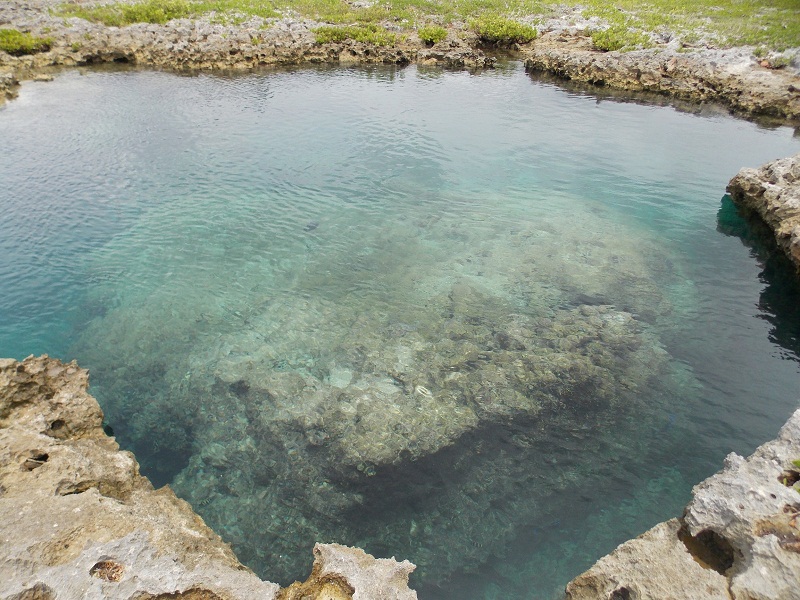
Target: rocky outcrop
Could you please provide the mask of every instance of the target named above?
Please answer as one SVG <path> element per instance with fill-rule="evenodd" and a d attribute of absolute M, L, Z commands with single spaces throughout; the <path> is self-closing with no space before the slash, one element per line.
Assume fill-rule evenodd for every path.
<path fill-rule="evenodd" d="M 735 111 L 753 115 L 769 115 L 780 118 L 800 119 L 800 77 L 790 70 L 774 70 L 758 65 L 748 51 L 741 49 L 680 52 L 662 49 L 653 49 L 628 52 L 601 52 L 593 48 L 591 39 L 587 37 L 553 34 L 545 35 L 527 50 L 525 64 L 529 70 L 550 73 L 569 80 L 628 91 L 648 91 L 697 102 L 718 102 L 726 105 Z"/>
<path fill-rule="evenodd" d="M 398 600 L 417 600 L 417 594 L 408 588 L 408 579 L 415 566 L 408 561 L 398 562 L 393 559 L 377 559 L 357 548 L 350 548 L 336 544 L 316 544 L 314 551 L 315 560 L 309 579 L 303 583 L 297 582 L 280 591 L 277 600 L 305 600 L 309 599 L 330 600 Z"/>
<path fill-rule="evenodd" d="M 392 23 L 385 23 L 388 32 L 396 35 L 393 43 L 377 44 L 353 41 L 317 43 L 314 30 L 324 23 L 292 16 L 267 19 L 255 17 L 239 24 L 226 23 L 206 17 L 174 20 L 162 25 L 139 23 L 123 27 L 109 27 L 72 17 L 67 19 L 57 15 L 61 0 L 0 1 L 0 24 L 53 39 L 50 51 L 31 56 L 11 57 L 0 51 L 0 69 L 7 68 L 24 80 L 49 67 L 118 62 L 168 69 L 251 69 L 265 66 L 309 63 L 358 64 L 372 63 L 437 65 L 452 68 L 480 69 L 492 66 L 497 59 L 486 55 L 478 37 L 462 24 L 451 27 L 446 39 L 428 48 L 413 31 L 402 30 Z M 774 69 L 768 61 L 757 61 L 748 48 L 727 50 L 695 49 L 684 53 L 663 44 L 653 49 L 630 52 L 603 52 L 595 49 L 585 31 L 599 24 L 596 18 L 587 20 L 569 11 L 537 25 L 542 35 L 535 42 L 513 48 L 524 57 L 529 70 L 549 73 L 564 79 L 629 91 L 646 91 L 696 102 L 719 102 L 745 115 L 766 115 L 781 119 L 800 119 L 800 76 L 791 68 Z"/>
<path fill-rule="evenodd" d="M 0 72 L 0 104 L 4 100 L 13 98 L 15 94 L 15 90 L 19 82 L 17 80 L 13 72 L 10 71 L 6 72 Z"/>
<path fill-rule="evenodd" d="M 111 598 L 129 599 L 182 598 L 197 600 L 257 600 L 305 598 L 379 598 L 409 600 L 417 595 L 406 586 L 413 564 L 389 559 L 377 560 L 360 550 L 337 545 L 317 545 L 314 571 L 299 596 L 294 586 L 280 592 L 278 585 L 262 581 L 239 562 L 231 550 L 192 510 L 167 487 L 156 490 L 140 472 L 133 454 L 120 450 L 116 442 L 103 431 L 103 415 L 95 399 L 87 393 L 88 374 L 74 363 L 65 364 L 45 356 L 18 362 L 7 358 L 0 361 L 0 574 L 2 599 Z"/>
<path fill-rule="evenodd" d="M 800 153 L 791 157 L 775 160 L 756 169 L 744 167 L 728 184 L 727 190 L 736 205 L 748 214 L 757 215 L 774 231 L 776 241 L 800 272 Z"/>
<path fill-rule="evenodd" d="M 762 446 L 747 460 L 733 453 L 726 458 L 723 470 L 695 487 L 692 498 L 682 518 L 660 524 L 641 536 L 622 545 L 567 585 L 568 600 L 612 599 L 663 600 L 675 599 L 790 600 L 800 598 L 800 589 L 797 584 L 800 567 L 800 492 L 795 486 L 800 476 L 800 470 L 793 462 L 800 458 L 800 409 L 782 427 L 777 439 Z"/>

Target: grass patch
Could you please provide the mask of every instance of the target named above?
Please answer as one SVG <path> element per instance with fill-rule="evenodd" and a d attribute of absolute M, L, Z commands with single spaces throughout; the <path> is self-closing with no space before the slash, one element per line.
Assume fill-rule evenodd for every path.
<path fill-rule="evenodd" d="M 447 35 L 447 30 L 443 27 L 436 25 L 427 25 L 418 29 L 418 36 L 426 45 L 433 45 L 445 39 Z"/>
<path fill-rule="evenodd" d="M 342 42 L 348 40 L 353 40 L 358 42 L 369 43 L 381 46 L 391 45 L 397 42 L 397 36 L 374 24 L 369 24 L 361 26 L 357 25 L 343 26 L 323 26 L 314 30 L 315 38 L 317 43 L 322 44 L 330 42 Z"/>
<path fill-rule="evenodd" d="M 51 38 L 41 38 L 13 29 L 0 29 L 0 50 L 12 55 L 17 56 L 32 54 L 49 50 L 53 42 Z"/>
<path fill-rule="evenodd" d="M 605 30 L 592 32 L 591 37 L 594 47 L 603 51 L 625 51 L 642 48 L 646 48 L 653 45 L 649 36 L 643 33 L 633 30 L 626 26 L 612 26 Z"/>
<path fill-rule="evenodd" d="M 623 28 L 644 34 L 659 33 L 666 39 L 675 34 L 688 43 L 711 39 L 721 46 L 744 45 L 763 46 L 773 51 L 800 46 L 800 11 L 797 0 L 461 0 L 377 0 L 370 6 L 357 7 L 344 0 L 180 0 L 144 0 L 133 5 L 117 3 L 91 7 L 74 4 L 63 4 L 56 12 L 63 16 L 76 16 L 117 26 L 138 22 L 162 23 L 172 18 L 197 16 L 213 12 L 217 22 L 240 23 L 251 17 L 267 18 L 286 15 L 309 18 L 329 24 L 360 26 L 389 22 L 410 29 L 419 23 L 435 22 L 445 26 L 457 23 L 479 23 L 488 43 L 507 43 L 513 39 L 520 43 L 531 35 L 532 28 L 523 31 L 518 17 L 551 17 L 558 8 L 580 8 L 584 17 L 598 16 L 608 24 L 617 40 L 598 40 L 598 44 L 623 42 L 623 48 L 637 46 Z"/>
<path fill-rule="evenodd" d="M 605 0 L 581 0 L 580 5 L 584 6 L 584 16 L 600 16 L 612 26 L 626 26 L 649 32 L 672 32 L 688 39 L 712 38 L 721 46 L 754 45 L 764 45 L 773 50 L 783 50 L 787 48 L 800 46 L 800 12 L 797 0 L 645 0 L 616 0 L 612 3 Z M 576 5 L 580 3 L 568 0 L 569 5 Z"/>
<path fill-rule="evenodd" d="M 189 17 L 193 14 L 192 5 L 185 0 L 149 0 L 133 4 L 113 4 L 97 6 L 86 6 L 74 4 L 62 5 L 59 11 L 60 16 L 73 16 L 95 22 L 99 22 L 109 26 L 122 26 L 134 23 L 144 23 L 163 24 L 173 19 Z"/>
<path fill-rule="evenodd" d="M 533 41 L 537 36 L 538 32 L 534 27 L 503 17 L 496 15 L 484 15 L 471 21 L 470 26 L 477 34 L 480 40 L 484 42 L 499 45 L 510 45 L 516 43 L 527 43 Z"/>

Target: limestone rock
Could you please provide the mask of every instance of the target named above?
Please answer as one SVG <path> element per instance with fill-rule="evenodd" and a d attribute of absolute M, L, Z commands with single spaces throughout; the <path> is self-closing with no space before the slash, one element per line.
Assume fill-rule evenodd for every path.
<path fill-rule="evenodd" d="M 748 168 L 742 169 L 728 184 L 727 190 L 736 204 L 750 214 L 757 214 L 775 233 L 776 241 L 800 272 L 800 153 L 794 156 L 775 160 L 756 169 Z"/>
<path fill-rule="evenodd" d="M 114 439 L 107 437 L 102 428 L 103 415 L 95 400 L 86 391 L 88 374 L 74 363 L 66 365 L 45 356 L 18 361 L 0 360 L 0 541 L 0 579 L 5 597 L 80 598 L 110 598 L 155 597 L 161 594 L 193 591 L 197 598 L 273 598 L 279 586 L 263 582 L 240 564 L 229 547 L 203 523 L 186 502 L 178 499 L 168 487 L 156 491 L 140 473 L 132 453 L 120 451 Z"/>
<path fill-rule="evenodd" d="M 800 478 L 800 470 L 791 462 L 800 458 L 800 411 L 798 409 L 781 430 L 777 439 L 762 446 L 747 460 L 733 453 L 726 458 L 724 469 L 695 487 L 684 516 L 658 525 L 641 536 L 620 546 L 566 586 L 568 600 L 613 599 L 661 600 L 674 599 L 791 600 L 800 599 L 800 524 L 800 492 L 793 486 Z"/>
<path fill-rule="evenodd" d="M 590 38 L 578 35 L 567 36 L 554 32 L 542 36 L 526 52 L 526 67 L 531 70 L 550 73 L 564 79 L 628 91 L 648 91 L 698 102 L 720 102 L 740 113 L 770 115 L 781 118 L 797 118 L 800 114 L 800 76 L 789 70 L 773 70 L 756 65 L 746 49 L 708 50 L 685 53 L 662 48 L 627 52 L 602 52 L 593 48 Z"/>
<path fill-rule="evenodd" d="M 713 540 L 716 546 L 727 550 L 727 561 L 732 563 L 727 573 L 733 598 L 749 599 L 800 599 L 800 523 L 800 492 L 789 485 L 798 479 L 797 469 L 791 462 L 800 458 L 800 410 L 784 426 L 776 440 L 762 446 L 747 460 L 733 453 L 726 458 L 724 470 L 695 487 L 684 517 L 688 532 L 696 539 L 704 535 Z"/>
<path fill-rule="evenodd" d="M 277 597 L 278 585 L 262 581 L 239 562 L 230 548 L 167 486 L 156 491 L 140 471 L 133 454 L 124 451 L 103 431 L 103 415 L 95 399 L 87 393 L 88 374 L 74 363 L 66 364 L 44 356 L 19 362 L 9 359 L 0 359 L 0 578 L 2 599 L 109 598 L 119 599 L 182 598 L 196 600 L 269 600 Z M 389 559 L 377 560 L 359 550 L 334 545 L 317 547 L 316 578 L 348 582 L 341 595 L 313 596 L 323 598 L 382 598 L 403 600 L 417 596 L 406 587 L 413 564 Z"/>
<path fill-rule="evenodd" d="M 603 558 L 589 570 L 568 584 L 566 592 L 568 600 L 623 599 L 652 600 L 729 600 L 726 577 L 713 570 L 705 568 L 695 561 L 678 537 L 681 525 L 678 519 L 672 519 L 653 528 L 635 539 L 622 544 L 611 554 Z"/>
<path fill-rule="evenodd" d="M 398 562 L 393 559 L 376 559 L 362 550 L 335 544 L 317 544 L 314 549 L 315 560 L 311 575 L 306 582 L 293 584 L 279 593 L 278 600 L 336 600 L 340 599 L 367 600 L 417 600 L 417 594 L 408 588 L 408 577 L 415 567 L 408 561 Z"/>

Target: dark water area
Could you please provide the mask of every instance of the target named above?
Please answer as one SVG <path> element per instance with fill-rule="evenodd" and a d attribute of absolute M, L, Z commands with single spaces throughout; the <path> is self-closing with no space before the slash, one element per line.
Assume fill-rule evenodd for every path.
<path fill-rule="evenodd" d="M 0 355 L 18 358 L 41 353 L 79 362 L 91 372 L 91 385 L 121 446 L 132 450 L 155 485 L 171 484 L 260 576 L 286 584 L 309 573 L 314 541 L 359 545 L 375 555 L 406 558 L 419 565 L 411 583 L 424 599 L 554 598 L 566 582 L 623 541 L 680 512 L 693 485 L 717 470 L 728 451 L 745 454 L 772 437 L 800 402 L 800 284 L 764 228 L 742 219 L 724 192 L 737 170 L 800 151 L 800 140 L 790 128 L 757 126 L 706 107 L 698 113 L 600 96 L 541 80 L 510 63 L 479 75 L 413 68 L 307 69 L 225 77 L 129 71 L 70 71 L 50 83 L 29 83 L 0 113 Z"/>

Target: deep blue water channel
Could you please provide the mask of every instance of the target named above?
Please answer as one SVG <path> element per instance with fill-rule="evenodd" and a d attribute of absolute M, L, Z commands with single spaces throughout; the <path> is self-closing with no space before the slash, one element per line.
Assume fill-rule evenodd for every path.
<path fill-rule="evenodd" d="M 357 544 L 377 555 L 407 558 L 419 565 L 412 583 L 424 599 L 553 598 L 567 581 L 621 542 L 680 512 L 693 485 L 717 470 L 728 451 L 746 454 L 771 437 L 800 402 L 800 290 L 786 263 L 760 229 L 743 221 L 724 197 L 726 182 L 740 169 L 800 151 L 800 140 L 790 128 L 763 128 L 707 108 L 697 114 L 645 104 L 625 103 L 539 81 L 513 62 L 480 75 L 410 68 L 310 69 L 228 77 L 127 71 L 70 71 L 50 83 L 29 83 L 0 113 L 0 356 L 48 353 L 91 369 L 91 388 L 122 446 L 133 450 L 155 485 L 172 484 L 259 574 L 285 584 L 308 574 L 314 540 Z"/>

